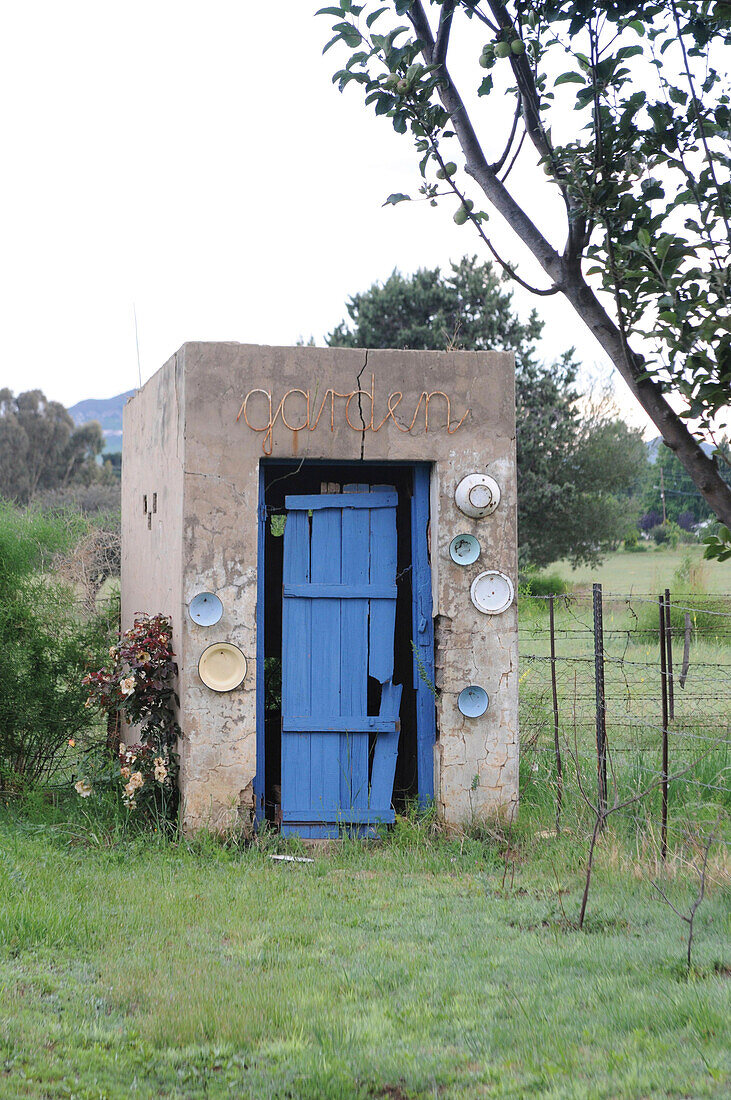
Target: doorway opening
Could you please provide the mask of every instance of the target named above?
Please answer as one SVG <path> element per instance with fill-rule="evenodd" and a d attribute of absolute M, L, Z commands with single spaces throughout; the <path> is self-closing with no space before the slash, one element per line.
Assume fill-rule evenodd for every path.
<path fill-rule="evenodd" d="M 400 687 L 398 750 L 393 783 L 392 806 L 398 812 L 417 799 L 423 806 L 433 798 L 431 763 L 435 730 L 430 583 L 428 557 L 428 465 L 408 463 L 337 463 L 315 460 L 301 462 L 275 459 L 260 461 L 260 478 L 257 631 L 257 775 L 255 783 L 257 818 L 276 824 L 281 823 L 282 781 L 282 690 L 283 582 L 285 566 L 285 532 L 289 514 L 285 498 L 341 494 L 356 486 L 360 492 L 382 491 L 384 486 L 396 491 L 396 595 L 392 683 Z M 368 675 L 367 714 L 375 718 L 380 714 L 382 683 Z M 377 733 L 369 734 L 369 770 L 373 763 Z M 425 618 L 425 593 L 428 589 L 429 608 Z"/>

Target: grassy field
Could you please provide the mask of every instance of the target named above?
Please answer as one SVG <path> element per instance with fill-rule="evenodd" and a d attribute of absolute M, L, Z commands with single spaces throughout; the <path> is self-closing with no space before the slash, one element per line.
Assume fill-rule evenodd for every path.
<path fill-rule="evenodd" d="M 722 852 L 713 852 L 708 895 L 698 917 L 694 968 L 689 978 L 684 971 L 685 928 L 649 887 L 650 871 L 611 830 L 603 840 L 586 930 L 574 930 L 585 848 L 574 832 L 559 839 L 541 836 L 531 812 L 529 778 L 523 820 L 508 849 L 505 836 L 447 838 L 403 820 L 384 845 L 345 842 L 305 863 L 274 863 L 265 843 L 247 850 L 123 838 L 110 827 L 3 822 L 1 834 L 0 979 L 2 990 L 0 1096 L 81 1098 L 172 1097 L 332 1098 L 728 1096 L 730 1066 L 727 1033 L 729 1002 L 728 914 L 720 884 L 725 872 Z M 678 906 L 696 894 L 675 860 L 660 880 Z"/>
<path fill-rule="evenodd" d="M 558 687 L 566 783 L 561 835 L 554 834 L 555 774 L 545 601 L 523 601 L 521 609 L 521 807 L 517 822 L 449 836 L 432 821 L 404 818 L 378 843 L 346 841 L 312 852 L 274 837 L 168 840 L 156 833 L 135 835 L 100 793 L 85 801 L 62 794 L 0 809 L 0 1098 L 87 1100 L 238 1098 L 257 1100 L 420 1100 L 487 1097 L 614 1098 L 728 1096 L 731 1091 L 729 905 L 727 853 L 731 638 L 721 616 L 694 617 L 691 670 L 671 728 L 671 770 L 703 755 L 693 773 L 671 787 L 668 862 L 658 858 L 658 793 L 614 816 L 600 840 L 584 930 L 576 928 L 593 817 L 579 796 L 570 754 L 576 746 L 588 785 L 593 785 L 593 669 L 590 598 L 557 604 Z M 609 732 L 613 773 L 624 796 L 657 774 L 660 742 L 656 606 L 609 599 L 605 609 Z M 635 591 L 653 591 L 655 567 L 662 587 L 672 583 L 686 553 L 615 554 L 600 577 L 607 591 L 627 591 L 629 566 L 643 567 Z M 685 914 L 697 895 L 701 845 L 712 828 L 717 838 L 710 849 L 705 898 L 696 918 L 692 969 L 686 969 L 687 925 L 664 903 L 652 882 Z M 274 862 L 276 852 L 311 856 L 312 862 Z"/>
<path fill-rule="evenodd" d="M 575 589 L 589 589 L 594 582 L 601 583 L 606 592 L 628 594 L 633 593 L 658 593 L 668 587 L 674 592 L 687 592 L 690 587 L 699 587 L 710 593 L 731 593 L 731 563 L 704 561 L 702 546 L 680 545 L 676 548 L 655 548 L 652 543 L 653 548 L 641 553 L 630 553 L 623 550 L 608 554 L 600 566 L 582 566 L 575 570 L 566 562 L 559 562 L 550 567 L 550 572 L 556 572 Z M 693 578 L 676 576 L 680 572 L 689 573 L 688 566 L 693 568 Z"/>

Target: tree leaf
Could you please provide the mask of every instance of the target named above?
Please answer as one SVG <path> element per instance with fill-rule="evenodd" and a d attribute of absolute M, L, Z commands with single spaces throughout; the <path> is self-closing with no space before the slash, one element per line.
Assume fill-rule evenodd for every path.
<path fill-rule="evenodd" d="M 620 48 L 615 55 L 616 61 L 622 61 L 634 56 L 641 55 L 644 53 L 643 47 L 639 45 L 624 47 Z"/>
<path fill-rule="evenodd" d="M 574 72 L 566 72 L 557 77 L 554 83 L 554 87 L 568 83 L 576 83 L 585 85 L 586 81 L 585 77 L 578 73 Z"/>
<path fill-rule="evenodd" d="M 372 26 L 383 13 L 388 10 L 388 6 L 383 6 L 367 16 L 366 23 L 369 29 L 372 27 Z"/>
<path fill-rule="evenodd" d="M 403 193 L 392 193 L 382 205 L 384 206 L 389 205 L 395 205 L 398 203 L 405 201 L 410 201 L 411 197 L 407 194 Z"/>

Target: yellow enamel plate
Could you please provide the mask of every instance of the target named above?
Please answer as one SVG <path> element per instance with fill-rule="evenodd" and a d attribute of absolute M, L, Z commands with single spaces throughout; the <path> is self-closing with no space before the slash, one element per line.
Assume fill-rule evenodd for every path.
<path fill-rule="evenodd" d="M 223 692 L 229 691 L 239 686 L 246 676 L 247 664 L 245 656 L 237 646 L 227 642 L 217 642 L 207 647 L 200 656 L 198 669 L 200 678 L 205 685 L 214 691 Z"/>

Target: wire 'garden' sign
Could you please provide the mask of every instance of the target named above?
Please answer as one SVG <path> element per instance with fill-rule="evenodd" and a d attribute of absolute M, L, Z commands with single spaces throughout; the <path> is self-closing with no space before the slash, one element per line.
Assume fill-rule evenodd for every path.
<path fill-rule="evenodd" d="M 410 433 L 414 428 L 424 405 L 424 431 L 429 432 L 430 402 L 435 398 L 442 398 L 446 405 L 446 420 L 441 424 L 451 436 L 463 424 L 470 412 L 469 407 L 455 424 L 452 420 L 450 397 L 442 391 L 422 391 L 410 420 L 404 411 L 399 410 L 404 394 L 400 391 L 393 391 L 386 399 L 384 416 L 376 413 L 375 375 L 371 374 L 371 391 L 358 388 L 342 393 L 331 388 L 327 389 L 318 407 L 318 392 L 293 387 L 284 393 L 276 406 L 270 389 L 256 388 L 249 391 L 244 398 L 236 418 L 237 423 L 242 416 L 249 430 L 265 433 L 262 448 L 266 455 L 272 454 L 274 427 L 279 419 L 287 429 L 296 433 L 305 430 L 313 431 L 318 427 L 324 410 L 329 403 L 330 432 L 336 431 L 336 421 L 342 412 L 349 428 L 360 433 L 367 431 L 378 432 L 391 419 L 399 432 Z M 344 408 L 336 403 L 336 399 L 344 401 Z M 356 406 L 350 407 L 355 400 Z"/>

